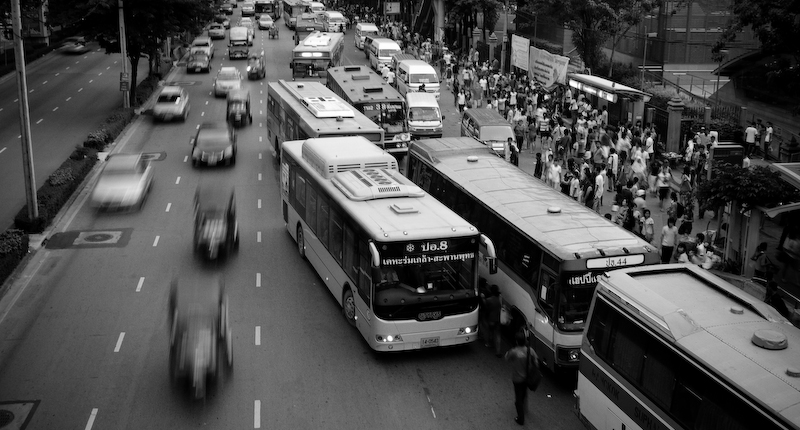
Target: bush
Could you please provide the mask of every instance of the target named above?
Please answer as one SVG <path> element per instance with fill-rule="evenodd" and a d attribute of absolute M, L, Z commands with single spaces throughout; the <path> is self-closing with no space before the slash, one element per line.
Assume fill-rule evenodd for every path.
<path fill-rule="evenodd" d="M 2 284 L 15 269 L 28 252 L 29 238 L 23 231 L 15 229 L 10 229 L 0 234 L 0 284 Z"/>
<path fill-rule="evenodd" d="M 158 87 L 159 82 L 159 78 L 151 75 L 138 84 L 137 89 L 136 87 L 135 105 L 139 106 L 145 102 L 152 94 Z"/>
<path fill-rule="evenodd" d="M 135 111 L 131 108 L 119 108 L 108 117 L 104 121 L 100 128 L 90 133 L 82 146 L 101 151 L 110 143 L 114 141 L 135 116 Z"/>
<path fill-rule="evenodd" d="M 15 226 L 28 233 L 41 233 L 57 214 L 93 167 L 97 161 L 96 151 L 90 150 L 83 159 L 77 160 L 71 157 L 64 161 L 60 167 L 37 191 L 37 196 L 39 215 L 36 219 L 29 219 L 27 205 L 22 208 L 15 217 Z"/>

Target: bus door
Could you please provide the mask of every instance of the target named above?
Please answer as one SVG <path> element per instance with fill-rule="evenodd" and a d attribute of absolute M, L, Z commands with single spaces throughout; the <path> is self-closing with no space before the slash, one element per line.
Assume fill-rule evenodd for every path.
<path fill-rule="evenodd" d="M 555 354 L 554 339 L 554 318 L 556 307 L 556 302 L 558 295 L 558 276 L 543 265 L 542 264 L 541 276 L 536 294 L 536 306 L 533 324 L 534 328 L 534 333 L 536 340 L 535 349 L 540 358 L 549 362 L 547 363 L 554 363 Z"/>
<path fill-rule="evenodd" d="M 353 263 L 352 272 L 354 276 L 353 280 L 357 283 L 354 296 L 354 301 L 356 318 L 356 326 L 365 338 L 371 337 L 373 321 L 371 310 L 371 304 L 373 292 L 372 269 L 372 260 L 370 250 L 367 242 L 362 241 L 354 242 L 357 254 L 353 256 Z M 348 236 L 353 235 L 352 241 L 357 240 L 352 229 L 348 226 L 345 230 L 345 244 L 348 244 Z"/>

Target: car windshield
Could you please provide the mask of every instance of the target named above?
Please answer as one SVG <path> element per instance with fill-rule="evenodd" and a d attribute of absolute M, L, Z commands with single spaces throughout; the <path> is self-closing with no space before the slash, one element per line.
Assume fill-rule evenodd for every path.
<path fill-rule="evenodd" d="M 433 74 L 411 74 L 410 77 L 410 83 L 438 83 L 437 75 Z"/>
<path fill-rule="evenodd" d="M 211 47 L 211 43 L 208 41 L 195 41 L 193 44 L 193 46 L 198 47 Z"/>
<path fill-rule="evenodd" d="M 509 137 L 514 138 L 513 132 L 510 126 L 502 125 L 498 125 L 496 126 L 486 126 L 480 127 L 480 140 L 485 141 L 507 141 Z"/>
<path fill-rule="evenodd" d="M 379 50 L 378 55 L 380 57 L 388 57 L 390 58 L 397 54 L 401 52 L 399 49 L 383 49 Z"/>
<path fill-rule="evenodd" d="M 213 148 L 230 145 L 228 131 L 224 129 L 206 129 L 200 131 L 197 136 L 197 146 L 201 148 Z"/>
<path fill-rule="evenodd" d="M 178 104 L 181 99 L 180 95 L 178 94 L 161 94 L 163 95 L 159 95 L 157 102 L 160 103 L 174 103 Z"/>
<path fill-rule="evenodd" d="M 223 73 L 219 73 L 218 77 L 216 78 L 219 80 L 227 80 L 225 81 L 232 80 L 239 80 L 239 78 L 235 73 L 229 72 L 225 72 Z"/>
<path fill-rule="evenodd" d="M 414 107 L 410 109 L 409 118 L 410 121 L 438 121 L 440 117 L 439 109 L 434 107 Z"/>
<path fill-rule="evenodd" d="M 208 56 L 206 55 L 194 55 L 188 60 L 191 62 L 207 62 L 208 60 Z"/>

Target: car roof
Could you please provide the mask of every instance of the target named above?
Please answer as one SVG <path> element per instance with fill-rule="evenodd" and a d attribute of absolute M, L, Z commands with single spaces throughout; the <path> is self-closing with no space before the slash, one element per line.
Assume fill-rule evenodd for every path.
<path fill-rule="evenodd" d="M 105 169 L 116 170 L 135 170 L 138 163 L 141 157 L 141 154 L 131 154 L 119 153 L 108 157 L 106 161 Z"/>
<path fill-rule="evenodd" d="M 238 69 L 235 67 L 221 67 L 218 73 L 219 74 L 231 74 L 238 73 Z"/>
<path fill-rule="evenodd" d="M 235 193 L 232 185 L 224 182 L 220 183 L 214 182 L 209 182 L 198 187 L 195 197 L 198 207 L 198 211 L 203 212 L 226 210 L 231 200 Z"/>
<path fill-rule="evenodd" d="M 201 41 L 202 42 L 210 42 L 210 38 L 206 36 L 198 36 L 193 40 L 193 44 L 195 42 Z"/>
<path fill-rule="evenodd" d="M 510 125 L 498 112 L 492 109 L 469 109 L 463 115 L 473 117 L 477 121 L 481 123 L 480 125 Z"/>
<path fill-rule="evenodd" d="M 160 94 L 180 94 L 184 90 L 179 86 L 167 86 L 163 87 Z"/>

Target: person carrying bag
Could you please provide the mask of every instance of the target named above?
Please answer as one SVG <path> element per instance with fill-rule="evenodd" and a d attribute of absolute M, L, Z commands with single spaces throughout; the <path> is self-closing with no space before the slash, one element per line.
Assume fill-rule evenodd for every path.
<path fill-rule="evenodd" d="M 515 340 L 516 346 L 508 351 L 505 355 L 505 359 L 511 364 L 512 370 L 512 381 L 514 389 L 516 416 L 514 420 L 518 425 L 524 425 L 527 394 L 528 389 L 533 391 L 537 389 L 542 378 L 542 374 L 538 367 L 538 358 L 532 348 L 528 346 L 526 333 L 523 329 L 515 334 Z"/>

